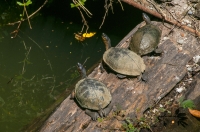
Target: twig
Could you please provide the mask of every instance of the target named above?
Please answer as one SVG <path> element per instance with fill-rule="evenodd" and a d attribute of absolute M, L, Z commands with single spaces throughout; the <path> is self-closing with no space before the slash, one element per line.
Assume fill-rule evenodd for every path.
<path fill-rule="evenodd" d="M 112 4 L 111 0 L 110 1 L 109 5 L 108 3 L 107 5 L 108 0 L 105 0 L 105 6 L 104 4 L 105 12 L 105 13 L 101 24 L 99 28 L 100 30 L 101 28 L 104 23 L 106 17 L 108 13 L 109 8 L 113 5 Z"/>
<path fill-rule="evenodd" d="M 81 33 L 83 32 L 84 26 L 86 26 L 86 34 L 89 28 L 89 25 L 88 25 L 86 20 L 82 12 L 78 6 L 78 10 L 79 9 L 83 22 L 83 25 Z"/>
<path fill-rule="evenodd" d="M 73 66 L 71 67 L 64 72 L 63 75 L 64 76 L 67 72 L 77 66 Z"/>
<path fill-rule="evenodd" d="M 82 9 L 83 9 L 88 16 L 88 17 L 92 17 L 91 16 L 89 16 L 93 14 L 86 8 L 84 7 L 86 6 L 82 5 L 82 3 L 76 0 L 73 0 L 73 1 L 75 5 L 78 4 L 81 8 Z M 78 7 L 77 6 L 77 8 L 78 8 Z"/>
<path fill-rule="evenodd" d="M 20 30 L 23 34 L 27 36 L 28 38 L 29 39 L 35 44 L 40 48 L 38 49 L 41 49 L 46 57 L 47 57 L 48 63 L 48 64 L 50 67 L 51 71 L 53 71 L 52 68 L 51 64 L 45 51 L 44 50 L 39 44 L 26 34 Z"/>
<path fill-rule="evenodd" d="M 117 1 L 120 3 L 120 4 L 123 11 L 124 11 L 123 5 L 122 4 L 120 0 Z"/>
<path fill-rule="evenodd" d="M 25 19 L 22 19 L 22 20 L 10 23 L 6 24 L 9 25 L 15 25 L 16 23 L 20 23 L 28 19 L 29 19 L 39 11 L 43 8 L 48 1 L 49 0 L 45 0 L 45 1 L 42 6 L 41 6 L 34 12 Z"/>
<path fill-rule="evenodd" d="M 32 27 L 30 21 L 28 17 L 28 14 L 24 3 L 24 10 L 27 16 L 28 24 L 29 22 L 30 29 L 32 29 Z"/>
<path fill-rule="evenodd" d="M 25 50 L 27 50 L 27 49 L 26 45 L 24 41 L 22 41 L 24 45 Z"/>
<path fill-rule="evenodd" d="M 17 29 L 10 33 L 10 34 L 14 34 L 15 35 L 11 36 L 11 38 L 15 38 L 17 35 L 19 31 L 19 28 L 21 24 L 21 20 L 18 25 Z"/>
<path fill-rule="evenodd" d="M 82 65 L 84 65 L 90 57 L 89 58 L 88 56 Z"/>
<path fill-rule="evenodd" d="M 48 60 L 48 64 L 46 65 L 49 65 L 52 72 L 53 70 L 50 60 Z"/>
<path fill-rule="evenodd" d="M 22 74 L 26 73 L 25 72 L 25 68 L 26 62 L 25 60 L 29 60 L 28 59 L 28 56 L 30 52 L 31 48 L 31 46 L 26 54 L 26 56 L 24 61 L 23 62 Z"/>
<path fill-rule="evenodd" d="M 200 32 L 199 32 L 196 30 L 185 25 L 184 25 L 181 23 L 175 20 L 170 19 L 169 17 L 163 18 L 163 16 L 157 12 L 151 10 L 143 6 L 132 0 L 122 0 L 122 1 L 131 5 L 139 9 L 152 15 L 161 19 L 164 19 L 165 21 L 182 28 L 198 36 L 199 38 L 200 36 Z"/>
<path fill-rule="evenodd" d="M 14 34 L 15 35 L 10 37 L 13 38 L 15 38 L 17 36 L 20 26 L 23 21 L 28 20 L 28 21 L 30 28 L 31 29 L 32 29 L 29 19 L 41 9 L 48 1 L 49 0 L 45 0 L 45 1 L 42 6 L 41 6 L 33 13 L 32 13 L 29 17 L 25 6 L 24 4 L 24 9 L 27 16 L 27 18 L 26 19 L 22 19 L 22 20 L 11 23 L 6 24 L 9 25 L 14 25 L 18 23 L 18 25 L 17 29 L 10 33 L 10 34 Z"/>
<path fill-rule="evenodd" d="M 111 8 L 113 15 L 114 13 L 114 12 L 112 4 L 113 0 L 109 0 L 109 4 L 107 4 L 108 2 L 108 0 L 105 0 L 104 9 L 105 7 L 105 13 L 101 24 L 99 28 L 100 30 L 103 25 L 105 21 L 105 19 L 108 14 L 109 8 Z M 120 0 L 117 1 L 120 3 L 120 4 L 123 11 L 124 11 L 123 5 L 122 4 Z"/>
<path fill-rule="evenodd" d="M 80 7 L 81 8 L 77 7 L 77 8 L 79 11 L 81 15 L 83 23 L 83 28 L 82 26 L 81 34 L 83 32 L 85 25 L 86 27 L 86 34 L 87 32 L 89 28 L 89 27 L 85 18 L 81 10 L 82 9 L 83 9 L 87 16 L 90 17 L 92 16 L 89 16 L 93 14 L 89 12 L 89 10 L 84 7 L 79 1 L 75 0 L 73 0 L 73 2 L 76 6 L 77 3 Z"/>

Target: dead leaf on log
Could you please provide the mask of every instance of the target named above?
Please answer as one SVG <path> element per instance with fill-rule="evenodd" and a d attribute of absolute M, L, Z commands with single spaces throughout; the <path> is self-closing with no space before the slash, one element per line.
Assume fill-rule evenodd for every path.
<path fill-rule="evenodd" d="M 190 114 L 191 114 L 196 117 L 199 118 L 200 118 L 200 111 L 191 109 L 189 109 Z"/>

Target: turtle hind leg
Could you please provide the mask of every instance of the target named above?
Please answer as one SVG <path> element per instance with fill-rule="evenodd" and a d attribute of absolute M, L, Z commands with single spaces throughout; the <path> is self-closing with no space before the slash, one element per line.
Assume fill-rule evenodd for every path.
<path fill-rule="evenodd" d="M 157 47 L 153 52 L 155 56 L 160 56 L 163 52 L 163 50 Z"/>
<path fill-rule="evenodd" d="M 99 116 L 99 114 L 97 112 L 86 109 L 85 112 L 85 113 L 91 117 L 93 121 L 94 120 L 95 122 L 95 119 L 96 121 Z"/>
<path fill-rule="evenodd" d="M 141 73 L 138 77 L 137 75 L 137 78 L 138 82 L 139 82 L 143 80 L 142 75 Z"/>
<path fill-rule="evenodd" d="M 113 107 L 113 104 L 111 102 L 107 107 L 98 111 L 98 112 L 100 116 L 101 117 L 105 117 L 109 114 Z"/>
<path fill-rule="evenodd" d="M 154 51 L 155 53 L 160 54 L 164 51 L 163 50 L 157 47 Z"/>

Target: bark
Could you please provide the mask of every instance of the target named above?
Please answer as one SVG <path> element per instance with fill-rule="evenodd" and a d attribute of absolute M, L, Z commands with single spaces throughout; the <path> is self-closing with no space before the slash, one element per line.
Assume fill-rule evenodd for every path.
<path fill-rule="evenodd" d="M 78 104 L 73 100 L 68 97 L 64 100 L 56 110 L 43 125 L 40 131 L 43 132 L 50 132 L 57 131 L 55 132 L 68 131 L 80 132 L 107 131 L 122 131 L 122 126 L 124 117 L 129 118 L 137 118 L 142 117 L 144 112 L 149 108 L 154 106 L 156 102 L 157 103 L 171 91 L 184 77 L 187 74 L 186 65 L 192 58 L 195 55 L 200 53 L 198 40 L 190 34 L 179 29 L 175 29 L 172 31 L 167 27 L 172 27 L 168 24 L 159 22 L 154 22 L 154 24 L 158 25 L 162 31 L 162 39 L 158 47 L 163 50 L 162 56 L 144 56 L 143 58 L 145 63 L 147 67 L 143 75 L 147 80 L 147 82 L 141 81 L 137 81 L 137 77 L 122 79 L 118 79 L 114 72 L 105 72 L 101 74 L 99 73 L 99 69 L 97 66 L 94 70 L 88 77 L 94 78 L 106 84 L 110 91 L 112 95 L 112 99 L 114 103 L 113 111 L 102 121 L 92 121 L 90 117 L 85 114 L 84 109 L 80 108 Z M 144 23 L 140 24 L 134 29 L 120 42 L 119 41 L 118 47 L 128 47 L 132 34 Z M 124 113 L 120 116 L 115 113 L 119 112 Z"/>

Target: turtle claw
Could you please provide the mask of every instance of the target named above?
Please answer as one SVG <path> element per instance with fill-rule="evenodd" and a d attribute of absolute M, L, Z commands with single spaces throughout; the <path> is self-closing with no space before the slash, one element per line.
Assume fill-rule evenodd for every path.
<path fill-rule="evenodd" d="M 105 108 L 98 111 L 98 112 L 100 116 L 101 117 L 105 117 L 109 114 L 113 107 L 111 103 L 110 105 Z"/>
<path fill-rule="evenodd" d="M 145 82 L 145 83 L 148 82 L 148 73 L 146 71 L 143 75 L 142 73 L 141 80 Z"/>
<path fill-rule="evenodd" d="M 94 112 L 90 110 L 86 109 L 85 112 L 85 113 L 91 117 L 92 119 L 92 120 L 96 121 L 97 120 L 99 116 L 97 112 Z"/>
<path fill-rule="evenodd" d="M 104 117 L 104 113 L 105 114 L 103 110 L 102 110 L 98 111 L 98 112 L 100 116 L 100 117 Z"/>

